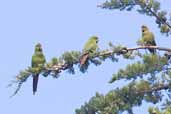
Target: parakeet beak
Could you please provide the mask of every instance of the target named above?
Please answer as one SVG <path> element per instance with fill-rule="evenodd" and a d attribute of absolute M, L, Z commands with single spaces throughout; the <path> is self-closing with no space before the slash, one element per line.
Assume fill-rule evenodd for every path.
<path fill-rule="evenodd" d="M 38 51 L 42 52 L 42 46 L 39 42 L 37 45 L 36 43 L 36 47 Z"/>
<path fill-rule="evenodd" d="M 42 52 L 42 48 L 40 46 L 39 51 Z"/>
<path fill-rule="evenodd" d="M 96 43 L 98 43 L 100 41 L 97 39 Z"/>
<path fill-rule="evenodd" d="M 146 32 L 144 31 L 148 30 L 147 26 L 143 25 L 142 27 L 141 25 L 142 32 Z"/>
<path fill-rule="evenodd" d="M 100 42 L 99 41 L 99 38 L 97 38 L 96 43 Z"/>

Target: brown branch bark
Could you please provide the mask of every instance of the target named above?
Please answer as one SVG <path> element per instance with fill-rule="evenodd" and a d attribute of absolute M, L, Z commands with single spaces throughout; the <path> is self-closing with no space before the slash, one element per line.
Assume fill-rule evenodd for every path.
<path fill-rule="evenodd" d="M 98 53 L 93 57 L 91 58 L 96 58 L 102 56 L 110 57 L 115 54 L 118 55 L 126 54 L 127 52 L 132 51 L 138 50 L 141 49 L 146 49 L 150 48 L 159 50 L 169 52 L 170 54 L 171 50 L 170 48 L 159 47 L 157 46 L 138 46 L 140 47 L 130 48 L 123 48 L 120 50 L 112 50 L 112 49 L 107 51 L 103 51 Z M 77 60 L 77 61 L 71 64 L 64 63 L 60 63 L 52 66 L 50 67 L 44 67 L 43 73 L 44 72 L 48 74 L 48 75 L 52 73 L 52 72 L 56 74 L 59 74 L 60 72 L 68 69 L 74 65 L 79 64 L 79 60 Z M 29 74 L 27 75 L 29 76 L 24 77 L 23 78 L 21 74 L 20 76 L 20 74 L 16 76 L 16 80 L 11 82 L 13 83 L 8 85 L 10 85 L 11 86 L 14 82 L 15 84 L 18 83 L 17 85 L 17 89 L 16 90 L 12 96 L 16 95 L 19 90 L 21 87 L 24 81 L 25 82 L 27 79 L 31 74 L 31 71 L 30 73 L 28 68 L 27 70 Z M 163 89 L 165 88 L 166 89 L 170 86 L 164 86 L 166 87 L 155 88 L 152 90 L 151 91 Z M 150 92 L 150 90 L 146 90 L 148 91 L 144 91 L 146 92 Z M 59 77 L 58 75 L 57 77 Z"/>
<path fill-rule="evenodd" d="M 156 46 L 138 46 L 140 47 L 130 48 L 125 48 L 117 52 L 113 51 L 115 50 L 111 50 L 103 52 L 102 52 L 93 57 L 94 58 L 102 56 L 111 56 L 113 54 L 126 54 L 127 52 L 132 51 L 143 49 L 156 49 L 160 51 L 162 51 L 171 52 L 171 48 L 160 47 Z M 55 65 L 50 68 L 45 68 L 45 70 L 49 71 L 52 72 L 50 71 L 60 72 L 69 68 L 69 67 L 75 65 L 73 64 L 78 64 L 79 62 L 79 60 L 74 63 L 72 64 L 66 64 L 66 63 Z"/>
<path fill-rule="evenodd" d="M 156 46 L 142 46 L 134 48 L 129 48 L 126 50 L 131 51 L 132 51 L 140 49 L 156 49 L 162 51 L 166 51 L 171 52 L 171 48 L 160 47 Z"/>

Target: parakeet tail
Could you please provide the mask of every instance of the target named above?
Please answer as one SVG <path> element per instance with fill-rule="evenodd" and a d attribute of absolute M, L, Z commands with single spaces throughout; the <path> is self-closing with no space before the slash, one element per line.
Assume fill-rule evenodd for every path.
<path fill-rule="evenodd" d="M 156 49 L 148 49 L 150 53 L 155 54 L 156 54 Z M 149 42 L 149 45 L 156 46 L 156 43 L 154 39 L 152 42 Z"/>
<path fill-rule="evenodd" d="M 84 65 L 88 58 L 89 54 L 87 53 L 86 53 L 82 55 L 80 59 L 80 64 L 81 66 Z"/>
<path fill-rule="evenodd" d="M 38 81 L 39 77 L 39 74 L 35 74 L 37 75 L 33 76 L 33 95 L 35 95 L 35 93 L 37 90 Z"/>

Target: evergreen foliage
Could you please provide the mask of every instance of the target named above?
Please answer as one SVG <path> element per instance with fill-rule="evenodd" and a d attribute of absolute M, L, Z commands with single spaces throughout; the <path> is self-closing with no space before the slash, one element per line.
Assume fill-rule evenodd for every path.
<path fill-rule="evenodd" d="M 131 48 L 121 45 L 113 45 L 112 42 L 109 42 L 109 48 L 105 50 L 99 50 L 92 54 L 82 68 L 80 65 L 80 58 L 84 52 L 76 51 L 69 51 L 65 52 L 59 57 L 55 57 L 45 64 L 41 70 L 41 74 L 45 77 L 52 76 L 55 78 L 59 78 L 62 71 L 66 71 L 70 74 L 75 74 L 75 65 L 79 66 L 79 70 L 83 73 L 87 72 L 90 65 L 93 64 L 97 66 L 101 65 L 106 59 L 110 59 L 112 63 L 113 62 L 119 62 L 120 58 L 128 60 L 137 60 L 136 62 L 129 64 L 124 68 L 119 69 L 118 72 L 114 73 L 109 83 L 114 83 L 121 80 L 129 81 L 129 84 L 121 88 L 117 88 L 108 92 L 106 95 L 97 92 L 89 101 L 84 103 L 81 107 L 75 110 L 76 114 L 119 114 L 126 111 L 130 114 L 134 114 L 132 108 L 136 106 L 142 106 L 143 101 L 155 104 L 165 101 L 161 106 L 163 108 L 155 107 L 149 107 L 149 114 L 171 114 L 171 70 L 170 66 L 171 62 L 171 49 L 162 47 L 154 46 L 146 46 L 142 45 L 142 41 L 138 39 L 137 43 L 139 47 Z M 160 2 L 156 0 L 109 0 L 98 6 L 99 7 L 105 9 L 115 10 L 119 9 L 121 11 L 125 10 L 130 11 L 135 10 L 141 14 L 146 15 L 151 17 L 155 17 L 155 21 L 159 28 L 161 33 L 169 36 L 171 32 L 171 15 L 166 11 L 161 10 L 160 6 Z M 16 95 L 20 89 L 23 83 L 27 81 L 27 79 L 33 75 L 37 70 L 30 67 L 20 72 L 11 83 L 9 86 L 15 85 L 16 83 L 17 87 L 13 95 Z M 158 53 L 154 54 L 141 52 L 138 50 L 145 50 L 147 49 L 155 49 L 158 51 L 164 51 L 167 53 Z M 162 98 L 167 95 L 166 99 Z"/>

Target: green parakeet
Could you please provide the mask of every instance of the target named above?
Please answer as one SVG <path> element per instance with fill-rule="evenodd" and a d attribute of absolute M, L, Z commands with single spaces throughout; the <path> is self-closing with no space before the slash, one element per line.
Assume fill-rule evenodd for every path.
<path fill-rule="evenodd" d="M 39 75 L 46 61 L 45 57 L 43 53 L 42 47 L 40 43 L 38 43 L 37 45 L 36 43 L 35 50 L 35 51 L 32 57 L 31 65 L 33 70 L 34 70 L 33 75 L 33 93 L 34 95 L 37 90 L 38 81 Z"/>
<path fill-rule="evenodd" d="M 98 41 L 98 37 L 97 36 L 93 36 L 90 38 L 89 39 L 84 46 L 83 50 L 83 54 L 80 59 L 80 64 L 81 66 L 85 64 L 89 57 L 89 56 L 93 56 L 92 55 L 96 53 L 94 52 L 96 52 L 98 48 L 98 43 L 97 45 Z"/>
<path fill-rule="evenodd" d="M 156 46 L 155 38 L 153 33 L 149 31 L 148 27 L 144 25 L 141 27 L 142 31 L 142 40 L 144 45 L 147 46 Z M 155 54 L 156 52 L 156 50 L 154 49 L 148 49 L 150 52 L 151 53 Z"/>

